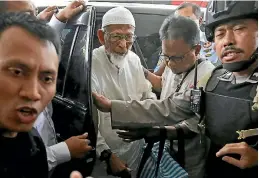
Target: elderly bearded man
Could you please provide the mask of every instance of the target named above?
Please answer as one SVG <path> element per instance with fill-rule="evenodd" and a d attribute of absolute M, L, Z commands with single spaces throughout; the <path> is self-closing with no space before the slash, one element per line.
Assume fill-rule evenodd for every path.
<path fill-rule="evenodd" d="M 132 100 L 156 99 L 155 94 L 151 92 L 151 85 L 145 78 L 140 60 L 138 56 L 130 50 L 134 41 L 135 37 L 134 33 L 135 29 L 135 21 L 133 16 L 129 10 L 123 7 L 117 7 L 108 11 L 104 16 L 102 22 L 102 29 L 98 30 L 98 37 L 102 46 L 93 51 L 92 76 L 92 90 L 111 99 L 127 101 Z M 99 111 L 99 123 L 98 128 L 99 130 L 97 144 L 97 152 L 99 153 L 101 161 L 106 161 L 108 169 L 110 169 L 112 175 L 117 175 L 124 170 L 128 170 L 127 165 L 132 171 L 132 175 L 136 172 L 142 153 L 142 149 L 144 145 L 144 141 L 142 140 L 131 143 L 123 142 L 117 135 L 115 130 L 112 131 L 110 115 Z M 106 171 L 101 171 L 103 166 L 99 165 L 94 172 L 92 177 L 107 177 Z"/>

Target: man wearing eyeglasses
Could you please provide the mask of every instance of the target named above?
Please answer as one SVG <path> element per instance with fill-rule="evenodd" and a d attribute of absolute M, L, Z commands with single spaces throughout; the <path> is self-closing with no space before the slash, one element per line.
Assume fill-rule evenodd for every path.
<path fill-rule="evenodd" d="M 126 101 L 110 100 L 100 95 L 94 93 L 96 107 L 104 112 L 111 112 L 112 120 L 111 124 L 115 128 L 123 129 L 128 128 L 132 130 L 129 132 L 119 132 L 120 136 L 125 139 L 136 140 L 142 138 L 148 138 L 151 134 L 152 138 L 156 135 L 159 137 L 159 130 L 149 129 L 140 129 L 144 127 L 161 126 L 167 125 L 172 126 L 167 134 L 167 138 L 173 140 L 177 137 L 176 128 L 179 127 L 183 128 L 185 136 L 194 135 L 190 138 L 185 140 L 185 168 L 188 173 L 190 178 L 201 178 L 204 174 L 204 166 L 205 162 L 203 145 L 200 144 L 200 139 L 197 128 L 199 118 L 195 113 L 190 110 L 190 91 L 192 90 L 194 83 L 194 65 L 198 59 L 197 76 L 198 83 L 201 78 L 212 71 L 215 66 L 209 61 L 204 60 L 197 58 L 201 48 L 199 44 L 200 40 L 200 36 L 198 27 L 194 21 L 189 18 L 175 15 L 172 15 L 166 18 L 160 29 L 160 38 L 162 41 L 162 52 L 160 56 L 166 63 L 167 66 L 161 81 L 159 79 L 154 87 L 161 90 L 162 88 L 161 99 L 159 100 L 152 100 L 138 101 L 134 100 L 130 101 Z M 173 148 L 177 153 L 177 143 L 174 142 Z"/>
<path fill-rule="evenodd" d="M 187 17 L 195 21 L 198 26 L 200 27 L 202 24 L 203 17 L 201 9 L 197 4 L 189 2 L 184 2 L 178 6 L 175 10 L 174 13 L 181 16 Z M 201 45 L 200 56 L 203 58 L 205 58 L 210 61 L 216 66 L 220 63 L 213 48 L 214 46 L 214 44 L 210 42 L 207 41 L 204 32 L 203 32 L 200 30 L 199 29 L 200 36 L 200 40 L 199 44 Z M 154 73 L 159 76 L 161 76 L 163 73 L 165 66 L 165 65 L 161 59 L 159 59 L 156 68 L 154 69 Z"/>
<path fill-rule="evenodd" d="M 132 44 L 136 38 L 134 34 L 135 28 L 135 21 L 131 12 L 127 9 L 123 7 L 116 7 L 106 12 L 102 20 L 102 29 L 98 29 L 98 33 L 99 42 L 103 45 L 93 51 L 92 66 L 92 90 L 107 97 L 107 98 L 126 101 L 133 100 L 138 100 L 138 101 L 149 98 L 156 99 L 155 95 L 151 90 L 151 85 L 145 78 L 139 57 L 131 51 Z M 123 142 L 118 136 L 113 129 L 112 131 L 110 115 L 99 111 L 99 123 L 98 128 L 99 130 L 97 142 L 97 152 L 99 155 L 101 161 L 105 161 L 107 165 L 107 173 L 104 168 L 104 164 L 96 163 L 96 167 L 92 175 L 94 177 L 102 178 L 107 177 L 107 174 L 114 175 L 109 177 L 117 176 L 121 177 L 125 177 L 129 176 L 129 168 L 133 170 L 131 173 L 133 177 L 136 172 L 143 151 L 144 141 L 142 140 L 130 143 Z M 138 119 L 142 119 L 140 115 Z M 121 174 L 124 172 L 126 176 Z"/>

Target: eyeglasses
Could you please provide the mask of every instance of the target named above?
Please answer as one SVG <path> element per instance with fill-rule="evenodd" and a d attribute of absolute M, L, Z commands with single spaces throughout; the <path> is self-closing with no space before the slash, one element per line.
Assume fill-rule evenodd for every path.
<path fill-rule="evenodd" d="M 131 43 L 135 41 L 136 39 L 136 35 L 132 34 L 126 34 L 128 35 L 120 34 L 113 34 L 106 32 L 105 32 L 109 37 L 109 39 L 113 42 L 117 42 L 124 39 L 127 41 L 125 42 Z"/>
<path fill-rule="evenodd" d="M 185 56 L 195 48 L 193 46 L 189 51 L 184 54 L 180 56 L 168 56 L 163 54 L 162 51 L 160 52 L 159 56 L 160 60 L 164 60 L 165 62 L 169 62 L 171 60 L 176 62 L 180 62 L 184 60 Z"/>

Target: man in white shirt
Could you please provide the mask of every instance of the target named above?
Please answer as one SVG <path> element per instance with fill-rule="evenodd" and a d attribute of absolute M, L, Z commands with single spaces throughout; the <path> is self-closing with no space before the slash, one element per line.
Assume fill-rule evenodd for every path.
<path fill-rule="evenodd" d="M 126 101 L 133 100 L 156 99 L 155 95 L 151 89 L 151 84 L 145 79 L 141 63 L 139 57 L 130 50 L 134 41 L 135 37 L 134 33 L 135 29 L 135 21 L 133 16 L 129 10 L 123 7 L 118 7 L 110 10 L 103 16 L 102 25 L 102 29 L 98 29 L 98 37 L 102 46 L 93 51 L 92 66 L 92 90 L 111 99 L 121 100 Z M 107 165 L 111 170 L 110 174 L 117 175 L 128 167 L 133 170 L 132 173 L 133 177 L 136 172 L 142 153 L 144 144 L 144 140 L 128 143 L 124 142 L 117 136 L 116 131 L 112 130 L 110 115 L 105 113 L 99 112 L 99 123 L 98 128 L 99 130 L 97 142 L 97 151 L 102 161 L 106 161 Z M 107 177 L 107 174 L 102 164 L 98 164 L 92 175 L 94 177 Z M 138 119 L 142 119 L 140 115 Z"/>
<path fill-rule="evenodd" d="M 201 23 L 203 18 L 201 9 L 197 4 L 189 2 L 184 2 L 178 6 L 175 10 L 174 14 L 182 16 L 187 17 L 195 21 L 195 22 L 200 28 Z M 200 29 L 199 31 L 200 35 L 200 46 L 201 44 L 200 56 L 201 58 L 206 59 L 210 61 L 215 65 L 219 65 L 218 58 L 213 48 L 214 44 L 209 42 L 207 42 L 204 32 L 203 33 Z M 158 63 L 154 71 L 155 74 L 159 76 L 161 76 L 163 73 L 165 66 L 165 65 L 161 59 L 159 59 Z"/>

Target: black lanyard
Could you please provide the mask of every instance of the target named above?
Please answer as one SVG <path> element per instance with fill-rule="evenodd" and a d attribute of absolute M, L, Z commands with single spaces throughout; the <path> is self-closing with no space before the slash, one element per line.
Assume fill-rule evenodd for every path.
<path fill-rule="evenodd" d="M 202 59 L 198 59 L 195 63 L 186 73 L 179 84 L 178 84 L 176 89 L 175 92 L 179 92 L 179 90 L 180 90 L 182 85 L 184 81 L 191 71 L 195 68 L 196 64 L 197 62 L 198 64 L 197 65 L 199 65 L 203 60 Z"/>

